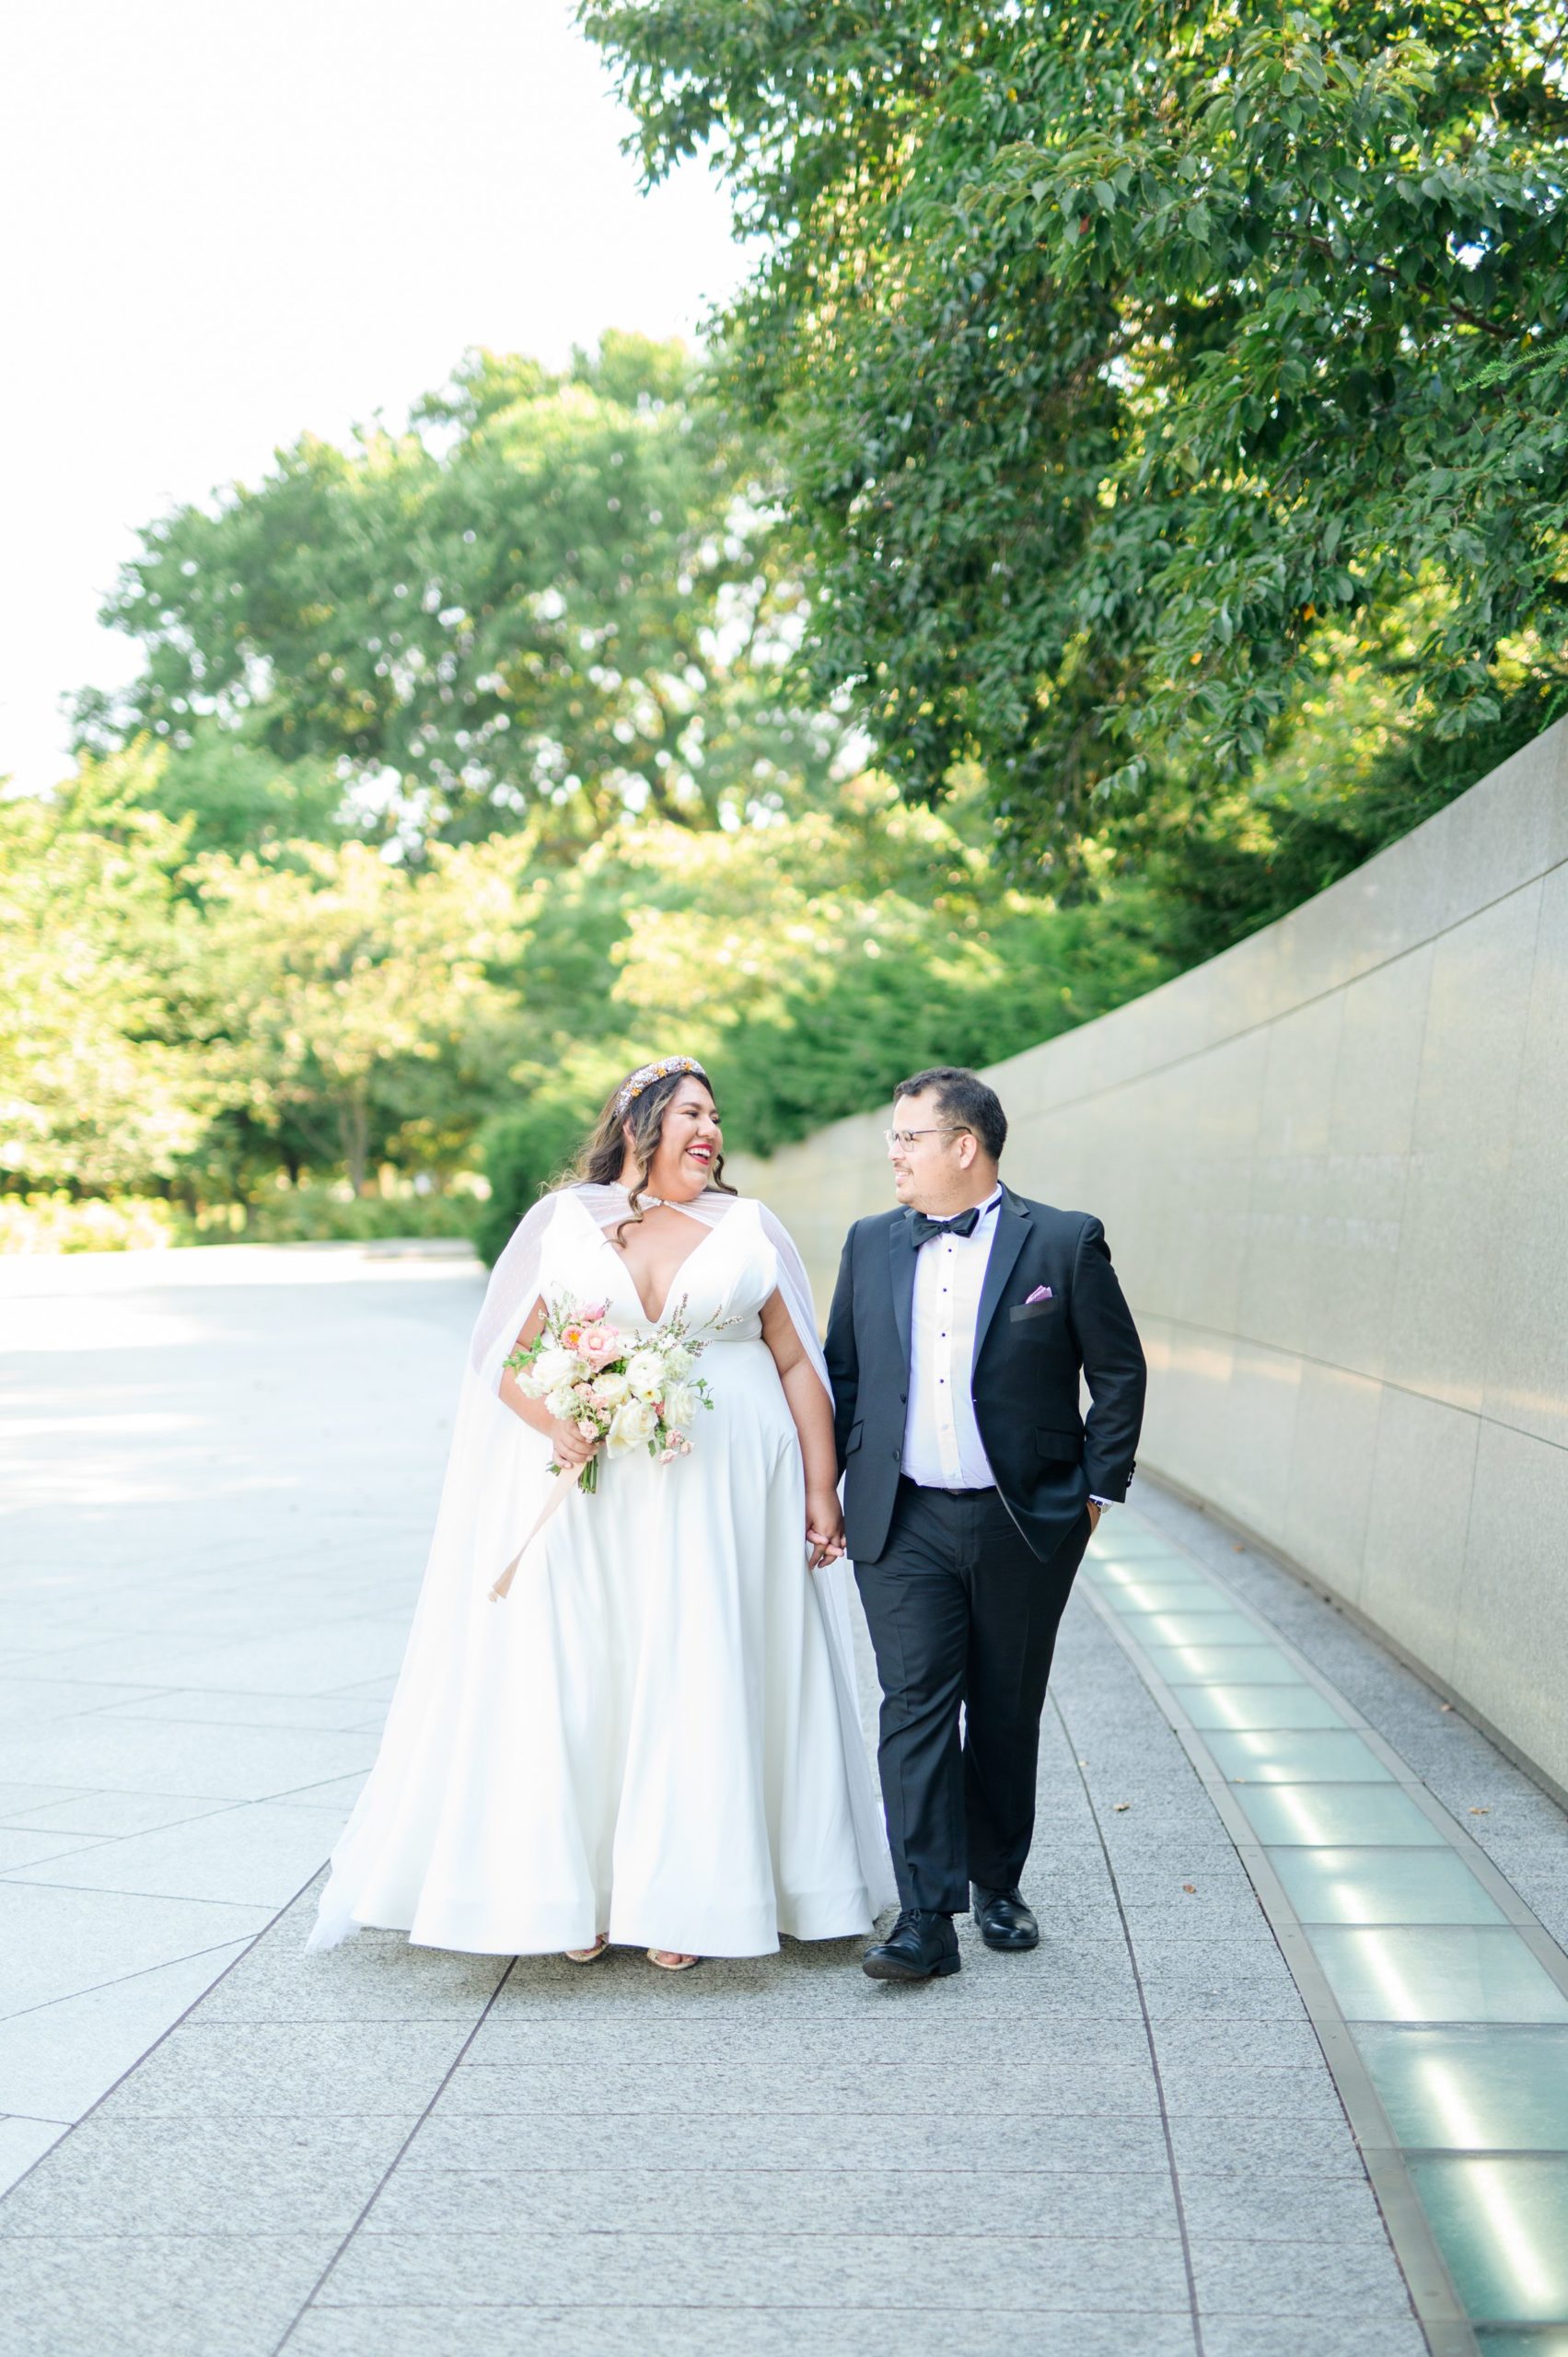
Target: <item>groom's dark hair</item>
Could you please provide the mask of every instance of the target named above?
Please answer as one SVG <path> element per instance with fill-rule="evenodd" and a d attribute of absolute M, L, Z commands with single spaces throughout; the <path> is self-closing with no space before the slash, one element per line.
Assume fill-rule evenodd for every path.
<path fill-rule="evenodd" d="M 975 1073 L 965 1068 L 939 1067 L 923 1071 L 897 1085 L 894 1100 L 932 1089 L 936 1092 L 938 1108 L 945 1119 L 972 1131 L 989 1157 L 999 1162 L 1007 1134 L 1007 1120 L 997 1094 Z"/>

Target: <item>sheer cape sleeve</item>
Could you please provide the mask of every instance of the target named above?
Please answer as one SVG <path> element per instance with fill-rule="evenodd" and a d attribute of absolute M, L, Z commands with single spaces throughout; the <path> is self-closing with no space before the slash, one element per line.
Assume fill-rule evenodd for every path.
<path fill-rule="evenodd" d="M 785 1226 L 766 1205 L 758 1203 L 761 1227 L 775 1254 L 778 1289 L 798 1337 L 831 1406 L 832 1391 L 819 1330 L 813 1294 L 806 1265 Z"/>
<path fill-rule="evenodd" d="M 541 1198 L 522 1218 L 494 1266 L 470 1345 L 470 1370 L 494 1389 L 499 1381 L 503 1363 L 539 1297 L 544 1238 L 561 1204 L 559 1193 Z"/>
<path fill-rule="evenodd" d="M 564 1199 L 556 1192 L 528 1212 L 494 1266 L 470 1343 L 437 1515 L 399 1682 L 388 1715 L 377 1770 L 362 1792 L 332 1856 L 332 1870 L 308 1946 L 333 1947 L 359 1924 L 413 1922 L 419 1938 L 418 1898 L 444 1808 L 455 1805 L 450 1782 L 452 1731 L 468 1711 L 505 1712 L 508 1686 L 515 1691 L 522 1621 L 488 1605 L 487 1588 L 533 1524 L 551 1491 L 549 1442 L 505 1405 L 497 1392 L 504 1361 L 538 1298 L 545 1237 Z M 476 1814 L 491 1804 L 484 1793 L 470 1793 L 467 1803 Z"/>

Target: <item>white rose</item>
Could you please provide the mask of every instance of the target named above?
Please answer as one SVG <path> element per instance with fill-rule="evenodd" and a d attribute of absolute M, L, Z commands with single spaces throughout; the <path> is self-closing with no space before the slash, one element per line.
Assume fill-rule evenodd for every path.
<path fill-rule="evenodd" d="M 543 1350 L 533 1363 L 533 1378 L 538 1387 L 537 1396 L 553 1392 L 562 1387 L 570 1385 L 578 1373 L 578 1363 L 575 1354 L 557 1345 Z"/>
<path fill-rule="evenodd" d="M 633 1399 L 628 1400 L 617 1410 L 610 1429 L 609 1445 L 612 1453 L 623 1453 L 645 1445 L 654 1435 L 657 1420 L 652 1408 L 645 1401 Z"/>
<path fill-rule="evenodd" d="M 630 1360 L 625 1370 L 625 1378 L 632 1392 L 645 1400 L 659 1397 L 664 1387 L 665 1373 L 663 1361 L 657 1352 L 644 1350 L 635 1353 Z"/>
<path fill-rule="evenodd" d="M 695 1363 L 694 1353 L 677 1342 L 667 1348 L 663 1355 L 665 1367 L 668 1377 L 672 1380 L 679 1380 L 690 1374 Z"/>
<path fill-rule="evenodd" d="M 545 1387 L 531 1368 L 525 1368 L 517 1372 L 515 1379 L 518 1389 L 526 1398 L 536 1399 L 542 1397 Z"/>
<path fill-rule="evenodd" d="M 593 1382 L 592 1389 L 595 1399 L 605 1407 L 614 1408 L 619 1406 L 630 1397 L 630 1389 L 625 1374 L 612 1373 L 600 1376 Z"/>
<path fill-rule="evenodd" d="M 546 1404 L 550 1413 L 561 1421 L 575 1420 L 579 1405 L 570 1384 L 563 1384 L 551 1390 L 546 1397 Z"/>
<path fill-rule="evenodd" d="M 684 1427 L 693 1421 L 699 1410 L 698 1396 L 689 1385 L 678 1382 L 670 1384 L 664 1394 L 664 1412 L 667 1422 L 672 1426 Z"/>

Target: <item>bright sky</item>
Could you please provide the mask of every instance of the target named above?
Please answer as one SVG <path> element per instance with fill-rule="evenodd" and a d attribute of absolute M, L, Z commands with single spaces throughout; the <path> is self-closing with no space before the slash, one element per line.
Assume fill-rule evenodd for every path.
<path fill-rule="evenodd" d="M 303 428 L 336 437 L 379 408 L 392 424 L 474 343 L 559 360 L 609 326 L 687 334 L 742 275 L 722 194 L 696 165 L 646 199 L 619 143 L 629 123 L 561 0 L 50 0 L 6 8 L 0 20 L 0 444 L 7 461 L 0 504 L 0 773 L 29 788 L 50 784 L 67 766 L 60 698 L 82 684 L 120 685 L 135 670 L 131 647 L 95 621 L 139 525 L 230 480 L 253 480 Z"/>

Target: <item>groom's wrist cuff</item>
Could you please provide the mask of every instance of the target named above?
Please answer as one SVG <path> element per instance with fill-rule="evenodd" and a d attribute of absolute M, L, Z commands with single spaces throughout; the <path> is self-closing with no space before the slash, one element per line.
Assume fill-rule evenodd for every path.
<path fill-rule="evenodd" d="M 1089 1503 L 1098 1505 L 1103 1510 L 1121 1502 L 1090 1492 Z"/>

